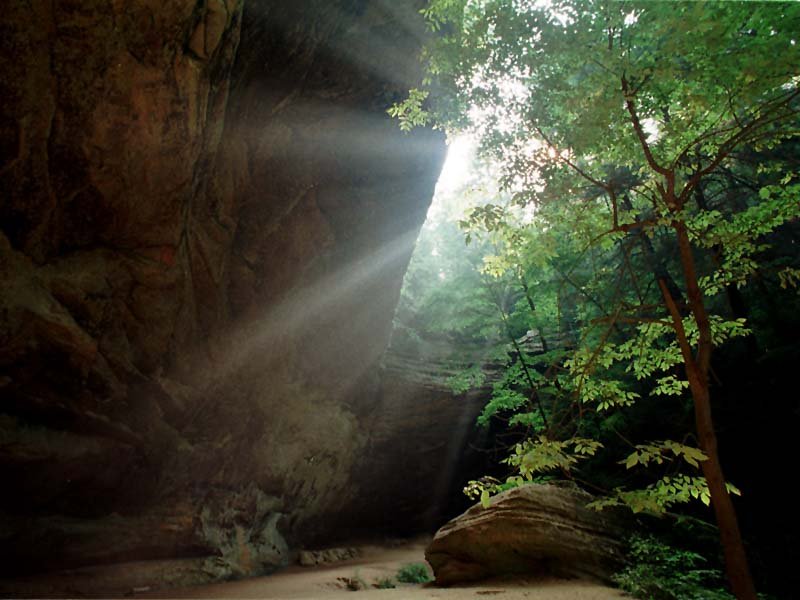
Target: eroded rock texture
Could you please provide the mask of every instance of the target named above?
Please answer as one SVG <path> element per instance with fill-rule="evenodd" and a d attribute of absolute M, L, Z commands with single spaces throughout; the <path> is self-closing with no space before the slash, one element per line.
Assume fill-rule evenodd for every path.
<path fill-rule="evenodd" d="M 494 384 L 503 376 L 507 362 L 515 354 L 515 346 L 505 343 L 506 358 L 498 357 L 499 340 L 457 339 L 451 335 L 413 330 L 402 325 L 402 320 L 398 319 L 379 371 L 378 405 L 371 415 L 368 447 L 359 464 L 359 471 L 364 477 L 364 494 L 352 504 L 354 515 L 350 520 L 354 528 L 367 527 L 374 531 L 390 529 L 391 533 L 433 532 L 447 519 L 464 511 L 472 504 L 462 491 L 467 482 L 496 472 L 498 463 L 504 457 L 510 438 L 495 440 L 498 429 L 490 425 L 478 426 L 478 418 L 492 396 Z M 568 341 L 565 336 L 549 333 L 544 338 L 537 329 L 516 340 L 516 345 L 532 355 L 544 352 L 545 338 L 550 347 L 564 347 Z M 459 393 L 454 391 L 454 381 L 464 381 L 465 369 L 472 369 L 471 388 Z M 401 304 L 398 312 L 409 309 Z"/>
<path fill-rule="evenodd" d="M 0 565 L 8 573 L 132 559 L 196 556 L 208 577 L 264 572 L 287 561 L 287 545 L 334 534 L 338 515 L 359 493 L 361 482 L 354 466 L 369 437 L 367 424 L 375 407 L 376 363 L 386 345 L 404 271 L 443 159 L 443 137 L 429 132 L 401 134 L 384 110 L 419 78 L 416 56 L 423 30 L 415 2 L 394 0 L 179 0 L 167 3 L 148 0 L 35 0 L 4 5 L 0 23 L 0 464 L 3 480 Z"/>
<path fill-rule="evenodd" d="M 531 484 L 503 492 L 493 498 L 488 509 L 477 504 L 442 527 L 426 550 L 426 558 L 434 570 L 436 584 L 444 586 L 496 576 L 516 574 L 582 577 L 608 582 L 623 563 L 622 537 L 624 521 L 607 512 L 598 513 L 585 506 L 593 497 L 578 489 L 551 485 Z"/>
<path fill-rule="evenodd" d="M 476 420 L 491 394 L 491 387 L 501 372 L 501 366 L 487 357 L 494 344 L 457 343 L 443 336 L 409 336 L 400 328 L 393 331 L 391 343 L 382 360 L 377 409 L 372 413 L 368 451 L 363 454 L 359 469 L 365 476 L 365 494 L 354 503 L 353 525 L 375 529 L 394 528 L 394 532 L 434 531 L 449 517 L 466 509 L 470 505 L 462 490 L 467 480 L 485 475 L 491 455 L 481 450 L 490 446 L 491 432 L 477 427 Z M 455 393 L 450 380 L 472 364 L 483 365 L 484 383 L 464 393 Z"/>

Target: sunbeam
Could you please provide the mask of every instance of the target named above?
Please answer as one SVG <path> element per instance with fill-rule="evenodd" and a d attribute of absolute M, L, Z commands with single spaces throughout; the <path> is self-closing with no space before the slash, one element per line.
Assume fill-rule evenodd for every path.
<path fill-rule="evenodd" d="M 334 272 L 328 273 L 310 285 L 297 287 L 284 294 L 277 303 L 269 307 L 263 313 L 247 316 L 219 351 L 222 367 L 214 376 L 222 378 L 251 361 L 254 354 L 260 354 L 265 364 L 294 350 L 294 345 L 306 335 L 318 337 L 314 363 L 320 365 L 324 372 L 316 373 L 314 378 L 323 381 L 332 370 L 351 374 L 344 385 L 350 385 L 373 364 L 363 357 L 379 356 L 382 341 L 387 339 L 389 331 L 376 331 L 372 329 L 376 312 L 389 310 L 400 289 L 385 290 L 382 276 L 388 271 L 402 273 L 409 258 L 416 232 L 408 231 L 389 241 L 368 256 L 360 258 Z M 348 339 L 373 339 L 365 347 L 355 348 L 345 346 Z"/>

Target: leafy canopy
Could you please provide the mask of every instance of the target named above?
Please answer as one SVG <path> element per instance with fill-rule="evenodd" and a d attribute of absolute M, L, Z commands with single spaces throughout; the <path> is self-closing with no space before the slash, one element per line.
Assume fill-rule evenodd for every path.
<path fill-rule="evenodd" d="M 698 368 L 702 384 L 712 348 L 751 333 L 745 318 L 729 314 L 722 302 L 762 269 L 767 236 L 800 215 L 797 178 L 781 161 L 764 161 L 750 174 L 740 161 L 742 152 L 765 154 L 788 143 L 798 132 L 800 5 L 789 3 L 699 2 L 628 2 L 597 0 L 433 0 L 423 12 L 436 34 L 423 56 L 430 70 L 423 86 L 390 111 L 405 129 L 432 122 L 446 128 L 471 127 L 480 133 L 482 152 L 501 166 L 501 184 L 510 199 L 477 206 L 460 222 L 468 243 L 479 243 L 484 254 L 477 273 L 497 309 L 507 332 L 521 333 L 515 323 L 541 330 L 579 331 L 577 347 L 567 355 L 549 356 L 551 368 L 536 369 L 536 359 L 518 349 L 480 419 L 483 425 L 504 414 L 510 426 L 523 426 L 529 437 L 516 444 L 507 462 L 517 473 L 506 481 L 471 482 L 467 490 L 482 497 L 554 468 L 568 474 L 580 459 L 594 456 L 603 446 L 582 434 L 647 397 L 684 398 L 691 384 L 682 368 Z M 626 502 L 637 510 L 663 511 L 674 502 L 697 498 L 708 504 L 710 492 L 702 478 L 672 473 L 635 492 L 619 488 L 610 502 Z M 663 440 L 633 444 L 623 463 L 628 468 L 659 465 L 670 457 L 692 470 L 710 458 L 701 450 L 682 442 Z M 796 264 L 779 270 L 780 286 L 789 287 L 800 281 Z M 547 417 L 562 412 L 578 417 L 549 425 Z M 746 190 L 739 183 L 744 173 L 755 182 Z"/>

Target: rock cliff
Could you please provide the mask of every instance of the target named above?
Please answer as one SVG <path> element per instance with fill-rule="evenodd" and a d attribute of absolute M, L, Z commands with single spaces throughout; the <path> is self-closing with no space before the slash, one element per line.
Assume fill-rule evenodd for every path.
<path fill-rule="evenodd" d="M 371 416 L 368 449 L 363 455 L 358 467 L 365 479 L 363 498 L 353 503 L 356 515 L 351 519 L 353 526 L 392 530 L 396 533 L 422 531 L 433 532 L 448 518 L 464 510 L 471 504 L 461 490 L 469 479 L 484 476 L 492 463 L 487 448 L 492 447 L 493 432 L 476 426 L 476 420 L 491 393 L 492 386 L 501 372 L 501 365 L 488 359 L 492 344 L 456 343 L 444 336 L 408 336 L 401 327 L 393 331 L 390 345 L 382 359 L 376 409 Z M 485 378 L 483 384 L 464 393 L 454 393 L 450 380 L 470 364 L 480 364 Z"/>
<path fill-rule="evenodd" d="M 263 573 L 288 561 L 287 545 L 337 535 L 337 516 L 351 506 L 363 486 L 358 459 L 368 446 L 377 400 L 377 364 L 386 345 L 405 268 L 432 195 L 444 153 L 443 136 L 430 131 L 402 134 L 384 112 L 420 77 L 416 56 L 424 31 L 415 0 L 178 0 L 167 4 L 150 0 L 36 0 L 5 5 L 0 21 L 0 465 L 5 493 L 0 496 L 0 562 L 5 575 L 122 560 L 196 556 L 197 572 L 210 577 Z"/>

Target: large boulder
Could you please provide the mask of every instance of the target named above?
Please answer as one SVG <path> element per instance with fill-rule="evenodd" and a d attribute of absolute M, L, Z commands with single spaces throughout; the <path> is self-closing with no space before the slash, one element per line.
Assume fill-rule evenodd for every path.
<path fill-rule="evenodd" d="M 442 527 L 426 550 L 426 558 L 434 570 L 436 584 L 445 586 L 466 581 L 478 580 L 493 576 L 518 574 L 580 577 L 607 582 L 623 563 L 621 539 L 625 525 L 618 516 L 585 508 L 592 497 L 579 489 L 548 485 L 530 484 L 504 492 L 493 498 L 488 509 L 477 504 Z"/>

